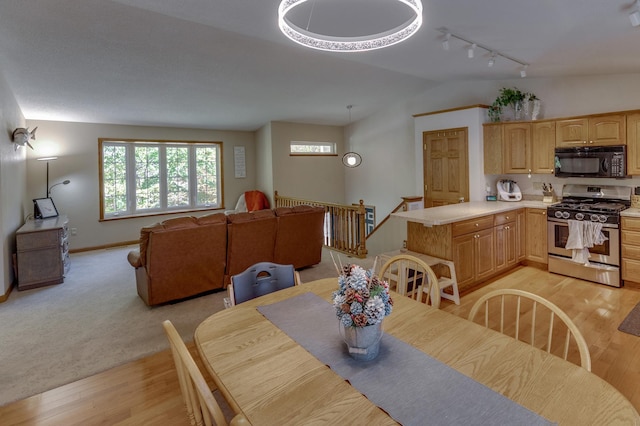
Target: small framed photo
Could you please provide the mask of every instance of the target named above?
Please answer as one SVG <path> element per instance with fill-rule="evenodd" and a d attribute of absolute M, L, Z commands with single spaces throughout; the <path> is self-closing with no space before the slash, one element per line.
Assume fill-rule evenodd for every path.
<path fill-rule="evenodd" d="M 58 216 L 58 212 L 51 198 L 41 198 L 33 200 L 34 204 L 34 217 L 37 219 L 43 219 Z"/>

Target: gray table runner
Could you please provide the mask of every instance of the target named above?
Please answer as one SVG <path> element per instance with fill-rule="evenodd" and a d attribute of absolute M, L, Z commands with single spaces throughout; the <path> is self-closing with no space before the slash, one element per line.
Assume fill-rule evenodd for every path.
<path fill-rule="evenodd" d="M 314 293 L 307 293 L 272 304 L 257 308 L 265 317 L 313 355 L 346 380 L 373 403 L 403 425 L 548 425 L 552 424 L 542 417 L 415 348 L 387 334 L 383 334 L 379 355 L 375 360 L 363 363 L 357 362 L 349 356 L 338 330 L 338 321 L 333 306 Z"/>

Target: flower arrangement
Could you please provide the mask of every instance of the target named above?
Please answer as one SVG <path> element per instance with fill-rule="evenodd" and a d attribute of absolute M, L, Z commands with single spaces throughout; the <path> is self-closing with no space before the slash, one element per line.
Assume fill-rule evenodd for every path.
<path fill-rule="evenodd" d="M 338 290 L 333 293 L 333 304 L 336 309 L 336 314 L 342 324 L 346 327 L 363 327 L 380 323 L 392 311 L 393 301 L 389 294 L 389 284 L 373 274 L 372 271 L 367 271 L 355 264 L 348 264 L 343 267 L 338 280 L 339 286 Z"/>

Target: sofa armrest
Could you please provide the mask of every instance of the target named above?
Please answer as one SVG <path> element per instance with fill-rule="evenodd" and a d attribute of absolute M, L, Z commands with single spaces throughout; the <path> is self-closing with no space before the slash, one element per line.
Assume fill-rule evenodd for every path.
<path fill-rule="evenodd" d="M 128 253 L 127 258 L 129 262 L 133 267 L 137 268 L 142 266 L 142 258 L 141 258 L 139 250 L 133 250 Z"/>

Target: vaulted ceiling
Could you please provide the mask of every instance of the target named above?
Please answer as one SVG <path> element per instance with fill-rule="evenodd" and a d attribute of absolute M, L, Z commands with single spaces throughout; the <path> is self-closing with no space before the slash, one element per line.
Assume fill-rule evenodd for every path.
<path fill-rule="evenodd" d="M 479 50 L 472 60 L 467 57 L 468 44 L 452 38 L 449 52 L 442 49 L 441 27 L 529 64 L 527 78 L 632 73 L 640 71 L 640 27 L 632 28 L 628 16 L 633 9 L 632 0 L 603 1 L 599 0 L 423 0 L 424 25 L 417 34 L 400 44 L 368 53 L 331 53 L 308 49 L 294 43 L 280 33 L 276 22 L 279 0 L 2 0 L 0 7 L 0 72 L 5 77 L 27 119 L 245 130 L 254 130 L 272 120 L 338 125 L 367 116 L 381 108 L 445 82 L 461 80 L 499 80 L 519 78 L 519 65 L 499 57 L 493 67 L 487 67 L 489 52 Z M 313 24 L 319 33 L 348 22 L 353 34 L 377 32 L 383 24 L 377 17 L 391 18 L 403 6 L 395 0 L 313 0 Z M 358 14 L 343 12 L 345 4 Z M 346 105 L 354 105 L 349 117 Z"/>

